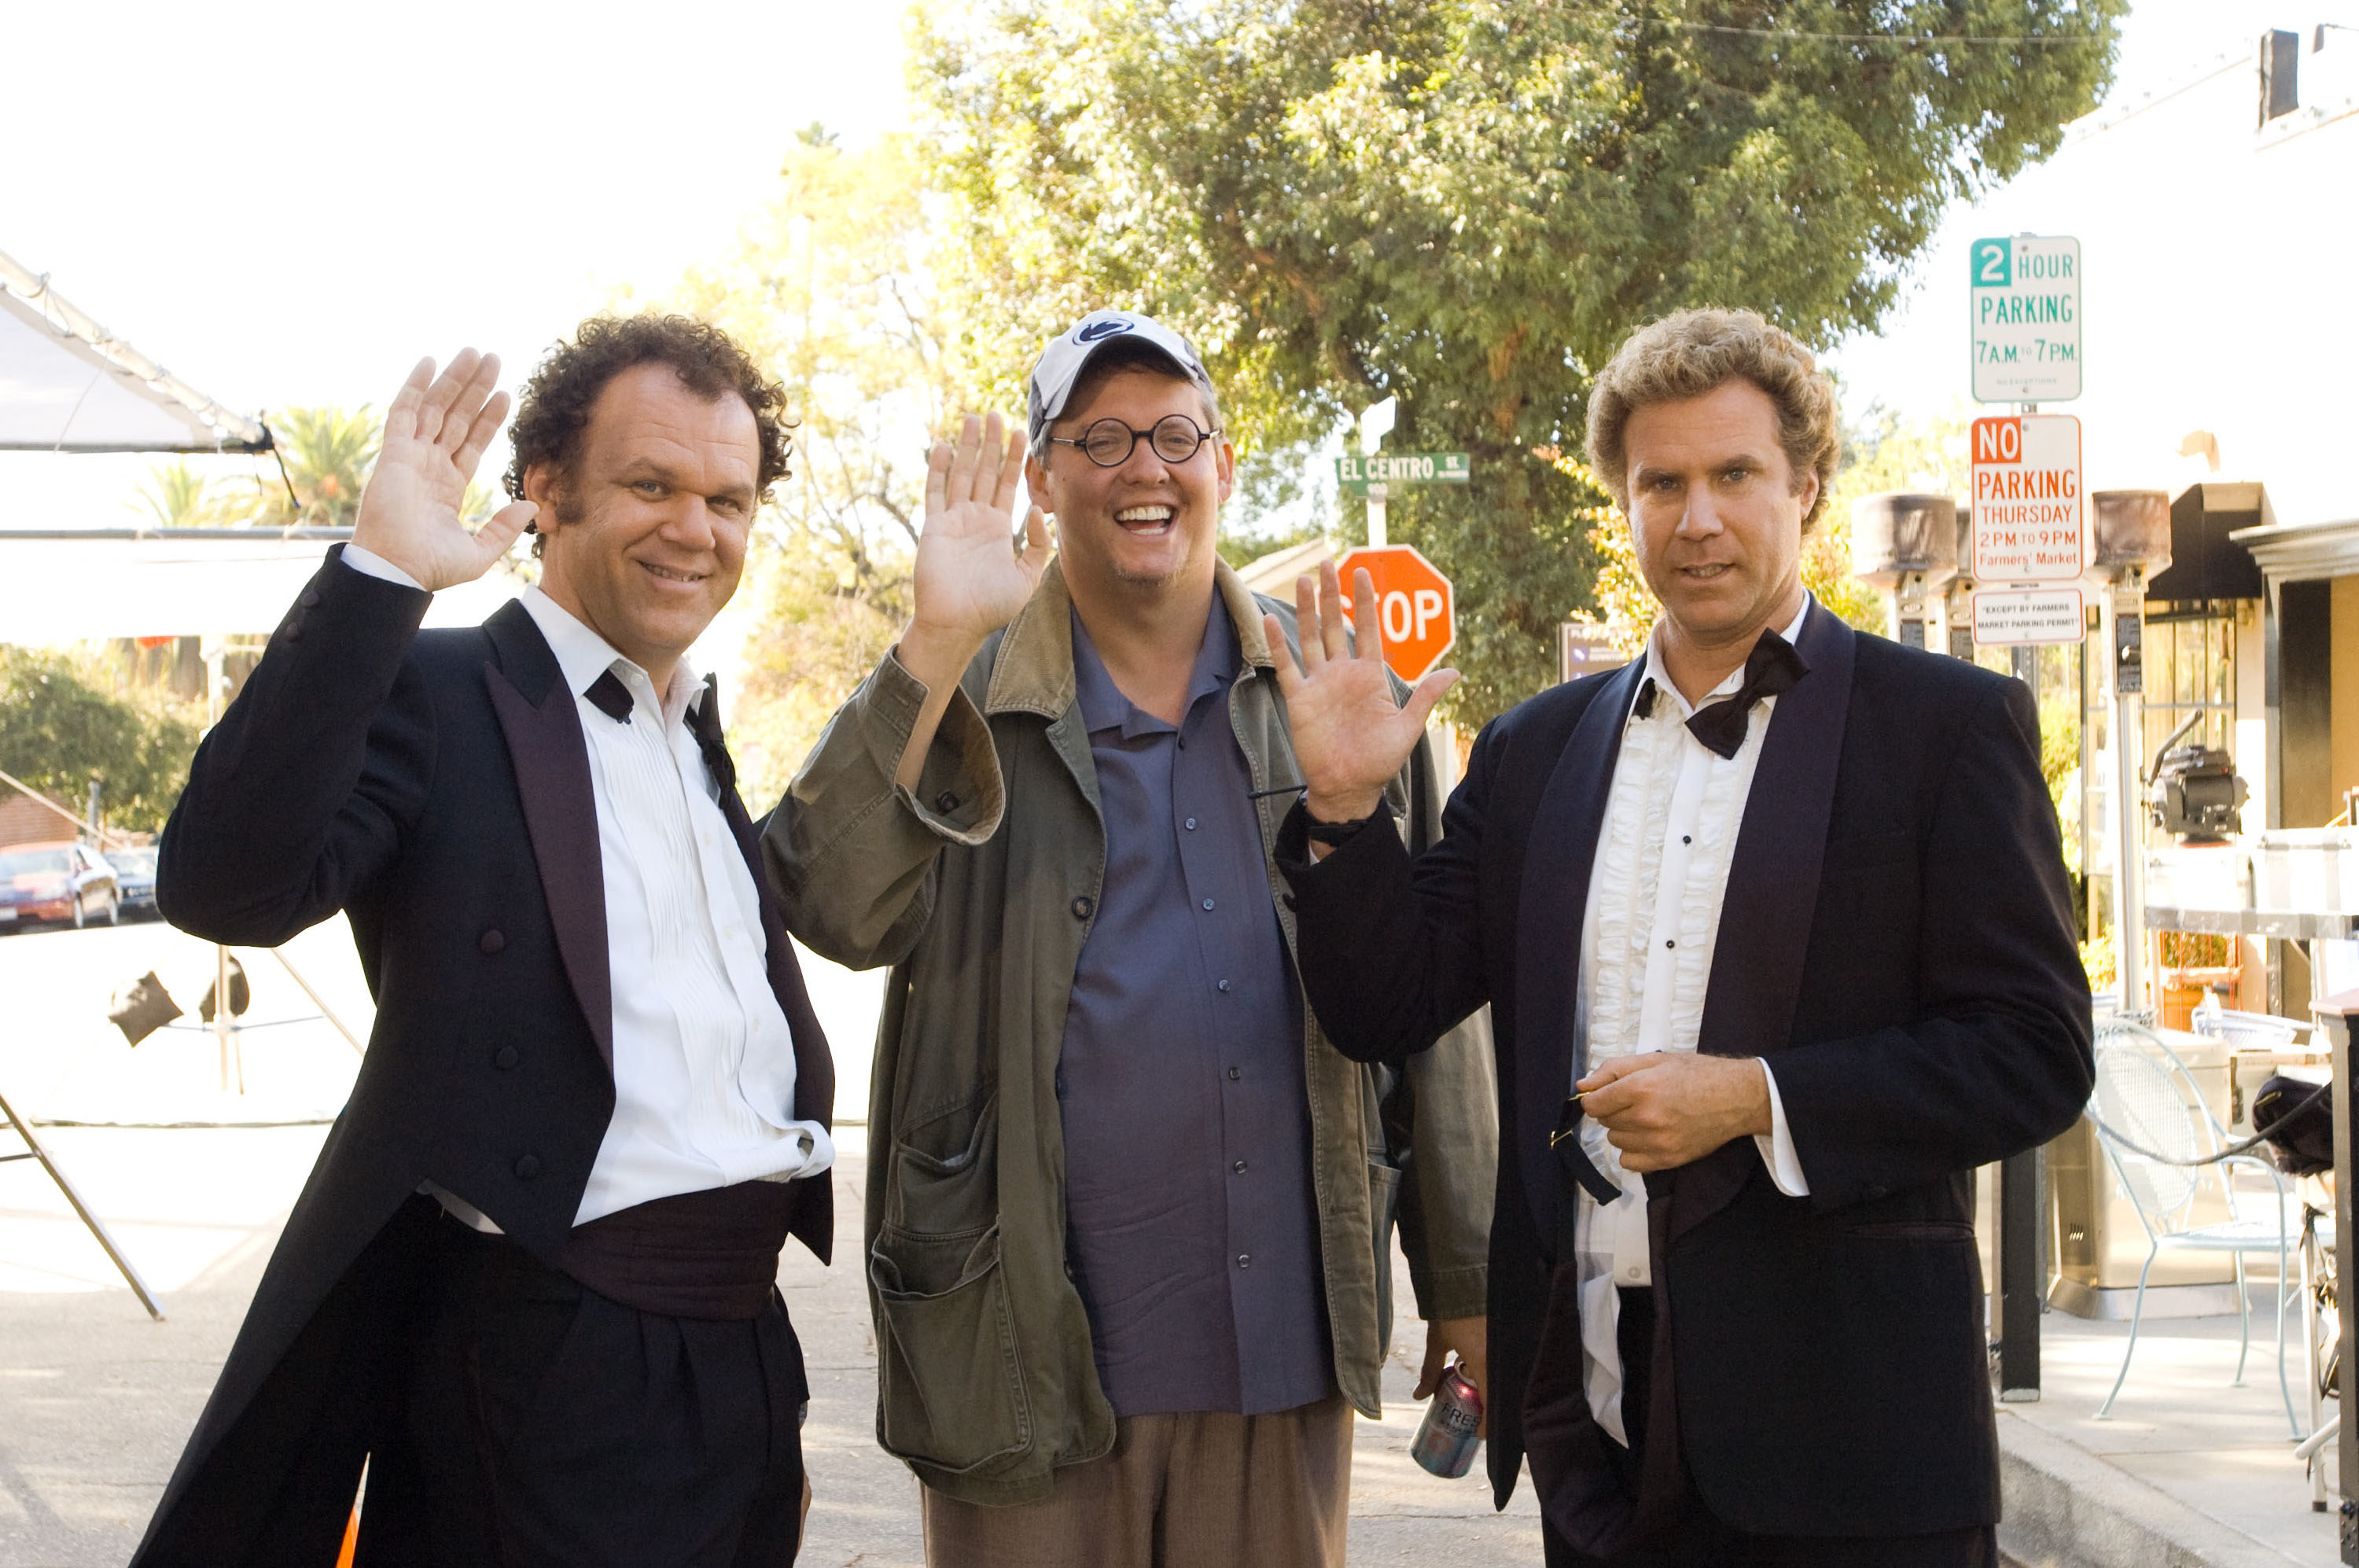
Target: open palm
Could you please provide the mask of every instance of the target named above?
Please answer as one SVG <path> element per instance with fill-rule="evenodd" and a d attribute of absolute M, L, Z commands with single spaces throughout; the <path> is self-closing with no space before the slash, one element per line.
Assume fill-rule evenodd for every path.
<path fill-rule="evenodd" d="M 1306 574 L 1297 580 L 1297 594 L 1302 664 L 1299 671 L 1275 616 L 1265 616 L 1265 629 L 1287 706 L 1289 729 L 1313 817 L 1329 822 L 1354 821 L 1373 813 L 1385 786 L 1409 758 L 1433 705 L 1459 678 L 1454 669 L 1430 672 L 1402 702 L 1395 700 L 1393 680 L 1383 657 L 1378 600 L 1370 573 L 1364 567 L 1355 572 L 1352 636 L 1348 636 L 1340 582 L 1332 561 L 1322 564 L 1318 581 Z"/>
<path fill-rule="evenodd" d="M 495 391 L 500 361 L 465 348 L 438 377 L 432 359 L 422 360 L 411 373 L 388 409 L 380 454 L 362 495 L 352 542 L 400 568 L 430 592 L 477 579 L 504 555 L 538 510 L 530 502 L 510 505 L 472 531 L 462 519 L 469 482 L 508 409 L 507 396 Z"/>
<path fill-rule="evenodd" d="M 957 444 L 938 443 L 929 454 L 924 524 L 915 566 L 915 621 L 934 635 L 976 644 L 1014 617 L 1037 587 L 1049 554 L 1046 517 L 1037 505 L 1027 511 L 1022 553 L 1014 549 L 1013 501 L 1024 465 L 1024 441 L 995 413 L 987 421 L 965 415 Z"/>

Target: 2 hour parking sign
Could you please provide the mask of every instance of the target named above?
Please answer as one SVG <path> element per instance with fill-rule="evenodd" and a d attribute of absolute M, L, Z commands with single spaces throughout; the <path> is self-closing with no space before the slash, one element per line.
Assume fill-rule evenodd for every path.
<path fill-rule="evenodd" d="M 2054 402 L 2078 398 L 2082 392 L 2082 261 L 2080 241 L 2064 235 L 1977 239 L 1972 244 L 1970 297 L 1973 397 L 1980 402 Z"/>

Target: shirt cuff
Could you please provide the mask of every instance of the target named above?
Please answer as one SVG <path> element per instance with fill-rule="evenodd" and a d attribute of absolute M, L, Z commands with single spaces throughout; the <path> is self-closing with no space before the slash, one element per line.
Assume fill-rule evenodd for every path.
<path fill-rule="evenodd" d="M 1762 1062 L 1769 1100 L 1772 1127 L 1770 1135 L 1753 1135 L 1757 1151 L 1780 1192 L 1790 1198 L 1806 1198 L 1810 1192 L 1808 1181 L 1801 1169 L 1773 1072 L 1764 1059 Z"/>
<path fill-rule="evenodd" d="M 347 541 L 341 558 L 344 564 L 367 575 L 424 592 L 424 585 L 401 568 L 371 551 Z"/>

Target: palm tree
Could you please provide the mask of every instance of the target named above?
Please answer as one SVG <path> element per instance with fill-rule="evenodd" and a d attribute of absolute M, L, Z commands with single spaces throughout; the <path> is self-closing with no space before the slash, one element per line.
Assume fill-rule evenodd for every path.
<path fill-rule="evenodd" d="M 362 489 L 381 445 L 382 423 L 365 404 L 354 411 L 332 408 L 288 408 L 268 421 L 299 507 L 290 513 L 285 495 L 264 489 L 261 508 L 255 520 L 278 526 L 350 526 L 355 515 Z"/>
<path fill-rule="evenodd" d="M 208 494 L 208 479 L 193 471 L 184 460 L 155 467 L 137 490 L 137 504 L 152 517 L 157 526 L 168 528 L 212 526 L 223 519 L 225 498 Z"/>

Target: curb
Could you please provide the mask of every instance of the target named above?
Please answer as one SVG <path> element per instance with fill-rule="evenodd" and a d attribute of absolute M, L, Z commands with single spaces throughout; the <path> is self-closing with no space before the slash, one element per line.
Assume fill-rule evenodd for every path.
<path fill-rule="evenodd" d="M 2301 1568 L 2295 1560 L 2211 1518 L 2131 1475 L 2001 1409 L 1998 1419 L 2004 1519 L 1997 1531 L 2003 1560 L 2020 1568 Z"/>

